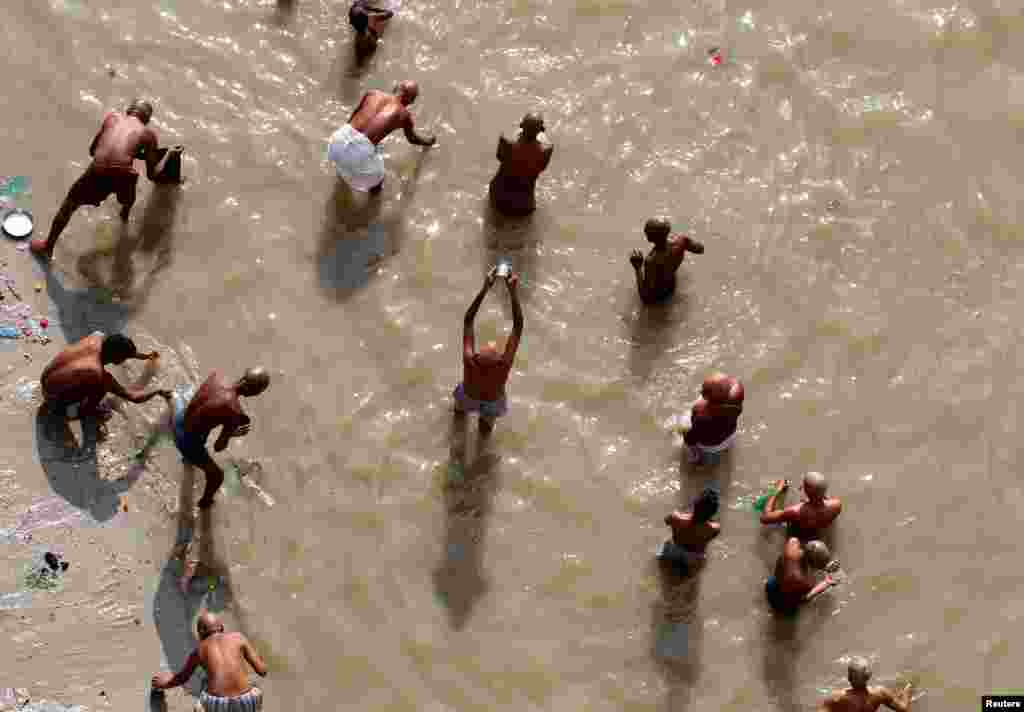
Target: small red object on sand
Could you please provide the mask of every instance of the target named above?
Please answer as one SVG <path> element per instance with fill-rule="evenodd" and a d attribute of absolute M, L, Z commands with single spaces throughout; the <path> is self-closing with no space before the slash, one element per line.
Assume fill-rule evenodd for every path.
<path fill-rule="evenodd" d="M 48 319 L 44 318 L 39 321 L 41 328 L 46 329 L 48 326 Z"/>

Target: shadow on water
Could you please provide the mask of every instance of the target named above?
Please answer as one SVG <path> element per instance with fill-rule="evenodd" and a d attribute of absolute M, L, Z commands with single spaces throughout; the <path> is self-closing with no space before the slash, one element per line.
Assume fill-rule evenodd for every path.
<path fill-rule="evenodd" d="M 279 27 L 285 27 L 291 24 L 295 17 L 297 9 L 298 0 L 277 0 L 273 21 Z"/>
<path fill-rule="evenodd" d="M 652 606 L 652 641 L 651 656 L 659 668 L 668 688 L 667 709 L 676 712 L 690 708 L 693 704 L 695 688 L 701 673 L 701 657 L 703 638 L 703 623 L 698 610 L 701 581 L 701 571 L 689 574 L 669 562 L 655 561 L 651 565 L 657 568 L 660 584 L 661 596 Z"/>
<path fill-rule="evenodd" d="M 155 283 L 155 278 L 171 264 L 171 236 L 183 190 L 178 185 L 156 184 L 146 205 L 138 230 L 134 234 L 123 230 L 112 251 L 100 248 L 81 254 L 77 266 L 79 273 L 89 282 L 90 286 L 109 292 L 134 311 L 141 307 Z M 152 265 L 146 274 L 140 288 L 136 290 L 136 270 L 134 258 L 138 254 L 147 257 Z M 105 279 L 101 273 L 100 266 L 108 257 L 111 261 L 109 278 Z"/>
<path fill-rule="evenodd" d="M 500 261 L 508 262 L 514 272 L 520 275 L 519 295 L 522 301 L 526 303 L 535 286 L 537 273 L 536 268 L 540 237 L 546 229 L 553 228 L 546 216 L 540 209 L 529 215 L 520 217 L 506 216 L 495 209 L 489 199 L 485 197 L 483 207 L 484 218 L 482 235 L 485 249 L 482 254 L 484 263 L 481 277 Z M 511 305 L 506 305 L 506 311 L 511 319 Z"/>
<path fill-rule="evenodd" d="M 497 478 L 494 470 L 501 457 L 487 450 L 489 440 L 481 436 L 477 438 L 476 456 L 471 465 L 466 466 L 466 450 L 469 418 L 465 415 L 453 414 L 449 436 L 450 442 L 450 456 L 444 489 L 446 520 L 444 556 L 434 573 L 435 592 L 447 608 L 451 627 L 457 631 L 464 628 L 476 604 L 490 588 L 483 568 L 483 543 L 497 485 Z"/>
<path fill-rule="evenodd" d="M 630 323 L 630 333 L 629 368 L 633 377 L 644 381 L 649 378 L 655 365 L 662 356 L 679 339 L 680 327 L 685 323 L 689 310 L 688 300 L 684 296 L 683 284 L 679 284 L 675 295 L 664 303 L 644 305 L 637 294 L 635 284 L 631 284 L 630 289 L 634 296 L 636 310 L 624 318 Z"/>
<path fill-rule="evenodd" d="M 318 258 L 320 287 L 342 301 L 367 285 L 381 262 L 400 251 L 406 237 L 405 212 L 414 197 L 419 178 L 426 159 L 426 152 L 420 152 L 416 159 L 412 174 L 400 182 L 400 193 L 397 199 L 384 198 L 381 194 L 356 194 L 343 179 L 336 178 L 332 194 L 327 203 L 322 231 L 320 236 Z M 385 181 L 384 194 L 389 190 Z"/>
<path fill-rule="evenodd" d="M 105 480 L 99 476 L 97 457 L 97 446 L 101 425 L 96 417 L 87 417 L 80 421 L 82 430 L 82 442 L 78 441 L 68 422 L 63 415 L 55 412 L 45 404 L 39 408 L 36 418 L 36 447 L 40 463 L 54 492 L 75 507 L 88 511 L 95 520 L 102 522 L 110 520 L 117 513 L 120 503 L 120 496 L 134 485 L 141 475 L 141 468 L 132 470 L 129 474 L 117 480 Z"/>
<path fill-rule="evenodd" d="M 796 669 L 800 661 L 803 642 L 814 639 L 830 615 L 829 608 L 820 598 L 803 605 L 795 616 L 781 616 L 773 613 L 765 597 L 763 583 L 759 593 L 759 602 L 770 613 L 764 617 L 761 646 L 763 680 L 779 712 L 800 712 L 806 708 L 800 703 Z M 826 592 L 822 598 L 830 596 Z"/>

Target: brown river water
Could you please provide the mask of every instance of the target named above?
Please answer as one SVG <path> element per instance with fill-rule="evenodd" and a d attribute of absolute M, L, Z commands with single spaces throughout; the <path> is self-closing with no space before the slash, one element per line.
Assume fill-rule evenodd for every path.
<path fill-rule="evenodd" d="M 150 710 L 150 675 L 181 664 L 193 643 L 187 628 L 198 607 L 209 604 L 255 641 L 272 666 L 264 686 L 267 709 L 510 710 L 810 710 L 824 688 L 844 684 L 847 655 L 870 656 L 880 682 L 918 682 L 917 710 L 975 710 L 981 694 L 1020 687 L 1023 620 L 1018 418 L 1024 397 L 1018 370 L 1024 231 L 1013 193 L 1024 179 L 1024 12 L 1020 1 L 978 0 L 943 6 L 923 0 L 855 3 L 405 0 L 371 63 L 354 67 L 345 3 L 298 0 L 291 11 L 266 0 L 46 0 L 8 4 L 3 13 L 3 174 L 31 177 L 31 204 L 41 233 L 88 159 L 87 148 L 104 114 L 138 96 L 152 99 L 161 142 L 185 144 L 184 188 L 155 188 L 144 179 L 131 222 L 122 230 L 114 200 L 73 217 L 41 293 L 30 288 L 42 272 L 8 240 L 1 246 L 24 296 L 50 315 L 55 343 L 2 353 L 2 526 L 13 528 L 34 501 L 83 508 L 94 525 L 37 529 L 32 540 L 4 544 L 3 592 L 17 590 L 20 563 L 39 546 L 60 547 L 71 564 L 62 589 L 0 612 L 2 684 L 91 709 Z M 164 354 L 157 374 L 115 367 L 118 377 L 184 387 L 217 368 L 233 378 L 257 362 L 272 370 L 272 388 L 247 404 L 253 432 L 218 457 L 259 464 L 252 477 L 266 497 L 230 478 L 209 521 L 191 522 L 192 481 L 169 444 L 155 446 L 141 469 L 128 458 L 163 415 L 162 400 L 118 410 L 98 450 L 56 451 L 36 423 L 37 396 L 18 398 L 64 341 L 119 328 Z M 849 578 L 786 624 L 768 615 L 762 584 L 783 544 L 781 531 L 762 531 L 748 503 L 772 480 L 812 470 L 824 472 L 845 506 L 832 540 Z M 510 409 L 488 444 L 452 425 L 450 392 L 459 379 L 462 314 L 497 257 L 521 271 L 526 335 L 509 385 Z M 418 80 L 417 125 L 440 140 L 425 152 L 395 135 L 383 144 L 388 178 L 379 204 L 339 187 L 325 158 L 327 137 L 348 118 L 362 91 Z M 531 108 L 542 111 L 556 149 L 531 220 L 507 223 L 489 217 L 485 201 L 497 137 Z M 674 424 L 714 368 L 741 377 L 748 393 L 737 447 L 715 468 L 682 465 Z M 676 297 L 666 308 L 641 310 L 627 259 L 648 216 L 663 213 L 707 247 L 685 261 Z M 711 483 L 722 491 L 722 530 L 700 579 L 662 576 L 651 557 L 668 532 L 661 519 Z M 210 593 L 181 598 L 170 554 L 193 530 L 219 570 Z M 512 315 L 500 283 L 481 307 L 477 339 L 504 338 Z M 190 709 L 186 692 L 168 693 L 169 710 Z M 709 64 L 710 48 L 722 48 L 723 65 Z"/>

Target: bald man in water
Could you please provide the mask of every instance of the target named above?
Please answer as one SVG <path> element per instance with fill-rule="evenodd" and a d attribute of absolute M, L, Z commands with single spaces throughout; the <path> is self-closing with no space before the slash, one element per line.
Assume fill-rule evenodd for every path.
<path fill-rule="evenodd" d="M 883 705 L 897 712 L 909 712 L 912 699 L 913 686 L 909 683 L 899 692 L 883 687 L 867 685 L 872 673 L 870 665 L 866 659 L 858 657 L 849 662 L 848 677 L 851 687 L 844 690 L 835 690 L 817 706 L 817 712 L 875 712 Z"/>
<path fill-rule="evenodd" d="M 241 408 L 240 397 L 254 397 L 266 390 L 270 381 L 269 374 L 262 368 L 250 368 L 244 373 L 243 377 L 233 384 L 224 381 L 217 372 L 213 372 L 188 402 L 181 394 L 175 394 L 173 426 L 175 442 L 185 462 L 203 469 L 206 479 L 204 494 L 197 504 L 199 508 L 206 508 L 212 505 L 214 496 L 223 482 L 225 473 L 207 452 L 206 442 L 211 432 L 218 427 L 222 428 L 214 447 L 216 453 L 226 449 L 231 439 L 245 436 L 250 432 L 251 421 Z"/>
<path fill-rule="evenodd" d="M 499 353 L 495 342 L 491 342 L 478 351 L 475 345 L 474 322 L 479 306 L 496 279 L 496 269 L 492 268 L 485 280 L 484 285 L 467 310 L 464 320 L 464 333 L 463 356 L 464 377 L 453 393 L 456 413 L 476 412 L 480 414 L 479 425 L 481 433 L 488 434 L 492 431 L 495 419 L 507 413 L 506 384 L 522 334 L 524 323 L 522 311 L 517 292 L 518 275 L 510 274 L 505 280 L 511 300 L 513 313 L 513 329 L 503 353 Z"/>
<path fill-rule="evenodd" d="M 432 147 L 436 142 L 436 137 L 424 137 L 416 132 L 412 115 L 408 108 L 418 98 L 418 84 L 407 80 L 397 84 L 392 94 L 376 91 L 366 93 L 352 115 L 348 123 L 333 134 L 330 140 L 327 158 L 334 163 L 338 176 L 344 179 L 354 190 L 376 194 L 381 191 L 385 175 L 383 162 L 376 146 L 394 130 L 402 129 L 411 144 L 424 147 Z"/>
<path fill-rule="evenodd" d="M 803 479 L 802 488 L 808 500 L 782 509 L 776 509 L 777 500 L 784 497 L 789 485 L 784 479 L 775 482 L 776 491 L 768 500 L 760 519 L 761 523 L 766 525 L 784 523 L 788 524 L 792 534 L 802 539 L 815 538 L 832 524 L 842 511 L 842 504 L 839 498 L 826 496 L 828 485 L 826 478 L 820 472 L 808 472 Z"/>
<path fill-rule="evenodd" d="M 711 462 L 719 455 L 733 445 L 745 394 L 742 383 L 738 379 L 716 372 L 704 380 L 701 391 L 701 397 L 692 407 L 690 417 L 690 426 L 684 437 L 684 441 L 688 448 L 688 459 L 691 464 Z"/>
<path fill-rule="evenodd" d="M 48 237 L 32 239 L 30 246 L 32 252 L 47 259 L 51 258 L 59 237 L 78 208 L 84 205 L 99 206 L 110 194 L 115 194 L 122 207 L 121 219 L 126 222 L 136 198 L 136 188 L 139 176 L 133 165 L 137 158 L 146 162 L 147 177 L 152 181 L 161 180 L 161 174 L 170 158 L 184 149 L 177 146 L 161 154 L 156 132 L 148 126 L 153 112 L 153 106 L 146 101 L 134 100 L 123 113 L 113 111 L 107 114 L 89 149 L 89 153 L 93 160 L 82 175 L 71 188 L 53 221 Z"/>
<path fill-rule="evenodd" d="M 196 667 L 203 667 L 207 675 L 207 684 L 196 707 L 199 712 L 258 712 L 262 706 L 262 691 L 250 685 L 245 667 L 246 662 L 262 677 L 266 677 L 268 670 L 266 664 L 242 633 L 226 633 L 222 622 L 213 614 L 206 612 L 198 618 L 197 630 L 201 643 L 189 656 L 180 672 L 173 674 L 168 672 L 156 674 L 152 679 L 152 687 L 156 690 L 165 690 L 185 684 L 191 677 Z"/>
<path fill-rule="evenodd" d="M 515 141 L 508 141 L 504 135 L 500 135 L 496 155 L 500 164 L 498 171 L 490 183 L 489 196 L 495 208 L 506 215 L 523 216 L 535 211 L 535 187 L 538 177 L 549 165 L 555 147 L 542 139 L 545 128 L 543 120 L 539 114 L 530 112 L 522 120 L 520 126 L 521 131 Z"/>
<path fill-rule="evenodd" d="M 657 217 L 646 220 L 644 230 L 647 240 L 654 245 L 646 259 L 640 250 L 634 250 L 630 257 L 630 262 L 634 269 L 638 291 L 644 304 L 655 304 L 667 300 L 674 292 L 676 285 L 676 272 L 684 260 L 686 253 L 704 254 L 704 245 L 684 235 L 671 235 L 671 224 L 667 217 Z"/>

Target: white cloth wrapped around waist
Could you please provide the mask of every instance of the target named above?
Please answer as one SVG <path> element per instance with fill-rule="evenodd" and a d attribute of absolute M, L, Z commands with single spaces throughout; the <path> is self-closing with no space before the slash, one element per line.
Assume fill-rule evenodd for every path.
<path fill-rule="evenodd" d="M 378 151 L 378 147 L 371 142 L 366 135 L 353 128 L 349 123 L 340 128 L 331 136 L 328 149 L 328 159 L 334 164 L 338 176 L 345 180 L 355 190 L 366 192 L 379 185 L 384 180 L 385 174 L 383 160 Z"/>

